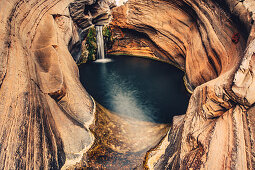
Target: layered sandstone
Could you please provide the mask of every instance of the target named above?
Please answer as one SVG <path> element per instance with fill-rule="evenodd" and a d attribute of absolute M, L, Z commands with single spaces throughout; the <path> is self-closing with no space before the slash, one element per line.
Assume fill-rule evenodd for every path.
<path fill-rule="evenodd" d="M 235 63 L 239 62 L 241 56 L 245 48 L 247 35 L 246 28 L 241 28 L 234 22 L 229 13 L 222 8 L 219 4 L 209 1 L 203 2 L 193 1 L 189 2 L 183 1 L 134 1 L 130 0 L 126 5 L 113 9 L 113 14 L 114 18 L 111 26 L 121 33 L 117 38 L 120 39 L 115 42 L 114 48 L 108 52 L 112 53 L 121 52 L 131 54 L 134 48 L 140 48 L 142 52 L 144 47 L 149 47 L 156 57 L 165 61 L 170 61 L 174 64 L 182 69 L 186 72 L 190 84 L 195 87 L 215 78 L 224 73 L 235 66 Z M 237 44 L 232 42 L 232 37 L 237 33 L 239 37 Z M 134 54 L 139 53 L 135 49 Z M 247 11 L 247 17 L 250 17 Z M 134 34 L 137 38 L 134 40 Z M 249 28 L 250 28 L 250 24 L 247 24 Z M 142 46 L 137 44 L 143 44 Z"/>
<path fill-rule="evenodd" d="M 114 9 L 113 16 L 116 16 L 111 24 L 113 28 L 121 32 L 122 36 L 110 52 L 114 54 L 119 52 L 132 54 L 132 49 L 139 48 L 143 51 L 142 47 L 150 48 L 152 55 L 163 61 L 169 60 L 175 65 L 184 70 L 186 74 L 185 79 L 188 86 L 193 93 L 185 116 L 175 118 L 166 138 L 152 151 L 147 154 L 145 166 L 150 169 L 185 169 L 189 168 L 196 169 L 254 169 L 255 165 L 254 140 L 254 96 L 253 65 L 255 53 L 254 27 L 254 1 L 198 1 L 194 0 L 172 1 L 154 1 L 130 0 L 127 4 L 121 7 Z M 138 40 L 128 39 L 137 34 Z M 117 43 L 122 44 L 120 47 Z"/>
<path fill-rule="evenodd" d="M 93 100 L 80 83 L 78 75 L 78 68 L 67 48 L 79 41 L 79 35 L 77 26 L 73 22 L 69 10 L 70 3 L 80 4 L 81 2 L 75 2 L 68 0 L 35 0 L 25 1 L 13 0 L 7 1 L 5 0 L 0 2 L 0 19 L 1 23 L 0 34 L 1 40 L 0 51 L 1 55 L 0 60 L 0 156 L 0 169 L 58 169 L 72 165 L 80 161 L 83 154 L 92 144 L 94 139 L 92 133 L 88 130 L 94 119 L 94 112 L 95 106 Z M 93 5 L 94 1 L 82 1 L 83 4 L 89 3 Z M 100 9 L 97 9 L 97 14 L 100 14 Z M 100 20 L 101 16 L 96 19 Z"/>
<path fill-rule="evenodd" d="M 119 161 L 116 167 L 124 165 L 122 161 L 128 159 L 132 166 L 127 163 L 126 167 L 140 166 L 144 159 L 146 152 L 157 144 L 166 133 L 168 125 L 159 125 L 125 119 L 113 114 L 101 107 L 96 107 L 95 102 L 80 83 L 78 70 L 77 66 L 70 53 L 78 48 L 82 36 L 91 25 L 100 25 L 108 23 L 111 18 L 110 10 L 115 4 L 111 1 L 91 1 L 87 0 L 79 1 L 60 0 L 56 1 L 42 1 L 38 0 L 26 1 L 13 1 L 0 1 L 0 10 L 6 12 L 0 12 L 1 26 L 0 35 L 3 41 L 1 41 L 0 88 L 0 169 L 64 169 L 76 166 L 78 168 L 90 167 L 94 168 L 103 166 L 112 167 L 111 161 L 103 163 L 95 161 L 103 154 Z M 132 129 L 142 129 L 141 133 L 134 136 Z M 125 155 L 120 158 L 114 155 Z"/>

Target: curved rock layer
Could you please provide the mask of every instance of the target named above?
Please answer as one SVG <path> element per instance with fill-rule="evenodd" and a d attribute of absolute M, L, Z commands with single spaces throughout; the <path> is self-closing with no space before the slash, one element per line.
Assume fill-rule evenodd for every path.
<path fill-rule="evenodd" d="M 111 19 L 111 11 L 110 11 L 113 7 L 117 7 L 114 0 L 74 0 L 76 1 L 72 3 L 71 2 L 69 7 L 70 11 L 70 14 L 73 20 L 77 25 L 80 28 L 84 30 L 93 25 L 104 25 L 108 24 Z"/>
<path fill-rule="evenodd" d="M 80 161 L 82 154 L 81 150 L 85 150 L 93 143 L 93 137 L 88 130 L 88 126 L 93 122 L 93 112 L 94 104 L 91 98 L 80 84 L 78 76 L 78 69 L 69 52 L 67 47 L 71 38 L 74 40 L 79 38 L 75 27 L 69 14 L 68 5 L 72 2 L 68 0 L 32 0 L 28 1 L 12 0 L 10 1 L 0 1 L 0 7 L 1 11 L 0 16 L 1 23 L 0 36 L 2 40 L 0 47 L 1 58 L 0 67 L 0 157 L 0 169 L 59 169 L 75 160 Z"/>
<path fill-rule="evenodd" d="M 114 19 L 111 25 L 118 32 L 119 40 L 109 52 L 114 54 L 118 53 L 137 54 L 148 54 L 163 61 L 170 61 L 186 72 L 186 83 L 190 86 L 193 93 L 190 100 L 186 115 L 174 118 L 174 122 L 167 135 L 160 145 L 148 152 L 144 166 L 150 169 L 244 169 L 255 169 L 254 122 L 254 88 L 253 73 L 255 50 L 255 28 L 254 24 L 255 2 L 250 0 L 240 1 L 200 1 L 196 0 L 166 1 L 154 1 L 130 0 L 127 4 L 114 10 Z M 141 37 L 137 40 L 132 40 L 135 36 Z"/>
<path fill-rule="evenodd" d="M 41 0 L 19 1 L 0 1 L 0 10 L 6 12 L 0 12 L 0 18 L 1 24 L 0 35 L 2 39 L 0 49 L 0 124 L 0 169 L 63 169 L 72 168 L 76 163 L 78 168 L 90 167 L 95 168 L 105 167 L 135 167 L 141 165 L 148 150 L 156 145 L 166 133 L 169 126 L 165 125 L 152 124 L 125 119 L 112 114 L 101 106 L 96 107 L 95 102 L 80 83 L 78 69 L 69 51 L 76 47 L 80 41 L 80 33 L 92 25 L 99 25 L 108 23 L 111 18 L 110 10 L 114 5 L 112 1 L 93 1 L 85 0 L 81 1 L 61 0 Z M 137 130 L 138 127 L 141 131 L 135 135 L 131 130 Z M 106 155 L 107 160 L 102 159 L 102 155 Z M 114 166 L 112 160 L 117 161 Z"/>
<path fill-rule="evenodd" d="M 114 20 L 111 24 L 114 30 L 117 30 L 119 40 L 115 42 L 114 47 L 109 52 L 113 54 L 120 53 L 147 55 L 146 53 L 150 53 L 149 56 L 153 56 L 165 61 L 170 61 L 185 71 L 187 75 L 190 84 L 195 87 L 215 78 L 233 68 L 240 60 L 246 45 L 247 33 L 246 29 L 240 29 L 240 24 L 236 24 L 231 17 L 232 15 L 226 11 L 218 4 L 211 1 L 162 1 L 154 1 L 130 0 L 126 5 L 113 9 Z M 233 37 L 236 37 L 237 41 L 233 42 Z"/>

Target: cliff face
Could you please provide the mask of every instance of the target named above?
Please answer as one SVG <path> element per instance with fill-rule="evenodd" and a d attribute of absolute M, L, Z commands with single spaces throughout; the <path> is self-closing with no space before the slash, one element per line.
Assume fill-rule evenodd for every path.
<path fill-rule="evenodd" d="M 119 40 L 109 52 L 113 54 L 119 53 L 136 54 L 140 51 L 143 55 L 149 52 L 151 57 L 155 57 L 163 61 L 169 61 L 185 71 L 187 84 L 193 92 L 186 115 L 182 117 L 176 117 L 173 124 L 167 136 L 158 147 L 148 153 L 145 166 L 152 169 L 159 169 L 178 168 L 185 169 L 189 168 L 220 169 L 255 169 L 255 150 L 254 142 L 255 138 L 254 123 L 254 97 L 253 92 L 254 88 L 253 73 L 255 50 L 254 30 L 255 8 L 254 1 L 201 1 L 195 0 L 175 1 L 154 1 L 130 0 L 127 4 L 115 9 L 113 13 L 114 19 L 111 24 L 114 30 L 118 31 Z M 137 36 L 137 40 L 132 39 Z"/>
<path fill-rule="evenodd" d="M 94 118 L 94 103 L 91 98 L 80 83 L 78 75 L 78 69 L 73 59 L 68 50 L 68 45 L 74 44 L 79 41 L 79 35 L 70 15 L 69 8 L 70 3 L 78 5 L 88 3 L 92 4 L 96 2 L 90 1 L 75 2 L 68 0 L 33 0 L 27 1 L 11 0 L 11 1 L 0 1 L 0 19 L 1 23 L 0 34 L 1 40 L 0 51 L 1 55 L 0 60 L 0 148 L 0 169 L 59 169 L 78 162 L 81 158 L 83 153 L 93 143 L 93 136 L 88 129 Z M 98 8 L 96 14 L 101 14 Z M 101 17 L 97 17 L 98 22 Z M 100 11 L 106 15 L 106 12 Z"/>
<path fill-rule="evenodd" d="M 0 35 L 2 39 L 0 49 L 1 54 L 0 75 L 0 169 L 64 169 L 69 168 L 78 163 L 77 167 L 102 167 L 101 157 L 107 155 L 110 160 L 118 161 L 115 167 L 129 166 L 129 161 L 133 167 L 141 164 L 147 151 L 157 143 L 166 133 L 168 125 L 145 124 L 141 122 L 128 121 L 113 115 L 105 111 L 100 113 L 93 100 L 80 83 L 78 69 L 70 53 L 80 42 L 80 34 L 92 25 L 99 25 L 108 23 L 111 18 L 110 9 L 115 5 L 110 1 L 72 1 L 68 0 L 48 1 L 33 0 L 29 1 L 0 1 L 0 18 L 1 24 Z M 141 134 L 132 137 L 132 129 L 141 129 Z M 105 167 L 112 167 L 112 162 L 108 161 Z M 151 136 L 155 136 L 152 140 Z"/>
<path fill-rule="evenodd" d="M 111 9 L 116 6 L 115 1 L 113 0 L 75 0 L 75 2 L 70 4 L 69 8 L 70 10 L 70 14 L 73 20 L 78 26 L 78 27 L 82 29 L 86 29 L 90 26 L 94 24 L 95 25 L 104 25 L 108 24 L 111 18 L 111 13 L 110 9 Z"/>
<path fill-rule="evenodd" d="M 136 1 L 130 0 L 126 5 L 113 9 L 113 16 L 114 20 L 111 24 L 113 28 L 119 32 L 118 39 L 110 53 L 132 53 L 137 54 L 139 50 L 146 55 L 145 49 L 152 56 L 157 57 L 165 61 L 170 61 L 182 69 L 185 70 L 190 84 L 195 87 L 215 78 L 229 70 L 229 68 L 233 68 L 243 54 L 247 37 L 246 27 L 240 29 L 240 25 L 235 24 L 229 13 L 216 3 L 209 1 L 204 2 L 192 1 Z M 232 43 L 232 39 L 235 34 L 238 40 Z M 250 23 L 246 26 L 250 28 Z"/>

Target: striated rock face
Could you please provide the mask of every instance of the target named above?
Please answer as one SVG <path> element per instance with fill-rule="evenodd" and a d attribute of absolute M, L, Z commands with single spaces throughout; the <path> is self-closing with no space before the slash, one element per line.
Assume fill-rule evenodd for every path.
<path fill-rule="evenodd" d="M 119 52 L 131 54 L 133 50 L 135 54 L 139 53 L 133 48 L 139 48 L 143 52 L 145 47 L 149 47 L 154 56 L 166 61 L 170 61 L 182 69 L 185 70 L 190 84 L 195 87 L 215 78 L 224 73 L 235 66 L 235 63 L 239 62 L 241 56 L 245 48 L 245 39 L 247 39 L 247 34 L 246 27 L 242 28 L 233 21 L 230 14 L 222 8 L 219 4 L 208 1 L 203 2 L 193 1 L 135 1 L 131 0 L 125 5 L 113 10 L 114 21 L 110 24 L 119 32 L 123 32 L 119 36 L 120 41 L 117 41 L 113 49 L 108 52 L 113 53 Z M 238 37 L 238 43 L 232 43 L 232 36 L 237 33 Z M 134 36 L 140 38 L 140 41 L 134 40 Z M 250 23 L 247 27 L 250 27 Z"/>
<path fill-rule="evenodd" d="M 78 69 L 70 53 L 80 40 L 80 32 L 85 30 L 92 24 L 99 24 L 108 23 L 111 15 L 109 10 L 113 5 L 111 1 L 74 1 L 67 0 L 49 1 L 45 0 L 17 1 L 0 1 L 0 10 L 6 12 L 0 12 L 0 18 L 1 24 L 0 35 L 2 39 L 0 49 L 1 54 L 0 75 L 0 169 L 63 169 L 72 168 L 76 163 L 78 168 L 87 167 L 96 168 L 113 166 L 111 160 L 117 161 L 116 168 L 140 166 L 144 159 L 146 152 L 157 144 L 167 132 L 169 125 L 160 125 L 137 122 L 116 116 L 105 110 L 101 106 L 96 107 L 95 102 L 80 83 Z M 110 161 L 106 162 L 100 162 L 102 155 L 107 155 Z M 141 129 L 141 133 L 133 136 L 132 129 Z M 86 17 L 86 9 L 92 20 L 91 24 Z M 76 20 L 79 16 L 82 20 Z"/>
<path fill-rule="evenodd" d="M 173 124 L 164 140 L 154 149 L 147 154 L 145 166 L 150 169 L 185 169 L 189 168 L 196 169 L 255 169 L 254 122 L 254 90 L 253 72 L 255 52 L 255 28 L 254 24 L 255 2 L 251 0 L 239 1 L 200 1 L 196 0 L 166 1 L 154 1 L 130 0 L 127 4 L 114 10 L 114 19 L 112 23 L 112 28 L 118 31 L 119 40 L 109 52 L 114 54 L 119 53 L 131 53 L 137 54 L 139 50 L 145 55 L 144 48 L 149 48 L 150 55 L 164 61 L 170 61 L 186 72 L 186 82 L 191 91 L 193 91 L 186 114 L 181 117 L 176 117 Z M 138 36 L 140 40 L 131 40 L 134 35 Z"/>
<path fill-rule="evenodd" d="M 94 24 L 97 25 L 104 25 L 108 24 L 111 19 L 111 13 L 110 9 L 111 9 L 116 6 L 115 1 L 113 0 L 86 0 L 88 1 L 80 0 L 75 0 L 75 2 L 70 4 L 70 14 L 73 20 L 81 29 L 85 29 Z"/>
<path fill-rule="evenodd" d="M 5 0 L 0 2 L 0 20 L 1 24 L 0 33 L 1 40 L 0 51 L 1 55 L 0 60 L 0 148 L 0 169 L 58 169 L 74 164 L 80 160 L 83 154 L 93 142 L 94 138 L 88 129 L 89 125 L 93 123 L 95 106 L 93 101 L 80 83 L 78 75 L 78 69 L 73 59 L 68 50 L 68 45 L 76 43 L 79 39 L 77 28 L 73 22 L 70 15 L 69 8 L 70 3 L 77 4 L 82 2 L 74 2 L 70 0 L 34 0 L 25 1 L 13 0 L 7 1 Z M 83 3 L 93 4 L 93 2 L 83 0 Z M 99 16 L 96 20 L 100 20 Z"/>

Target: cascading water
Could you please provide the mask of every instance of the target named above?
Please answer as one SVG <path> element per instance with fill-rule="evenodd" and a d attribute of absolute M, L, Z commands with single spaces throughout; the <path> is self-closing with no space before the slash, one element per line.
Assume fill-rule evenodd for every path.
<path fill-rule="evenodd" d="M 97 25 L 96 27 L 97 43 L 97 48 L 98 46 L 97 53 L 97 58 L 96 62 L 103 63 L 109 62 L 112 60 L 110 59 L 105 59 L 104 43 L 103 34 L 103 26 L 101 25 Z"/>
<path fill-rule="evenodd" d="M 97 51 L 97 59 L 103 59 L 105 58 L 104 49 L 104 45 L 103 34 L 102 32 L 103 26 L 101 25 L 97 26 L 96 27 L 97 43 L 98 50 Z"/>

